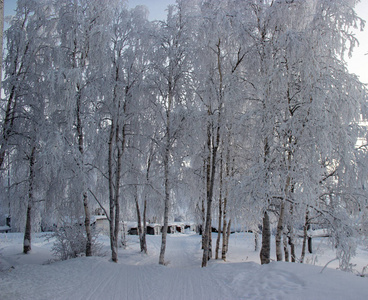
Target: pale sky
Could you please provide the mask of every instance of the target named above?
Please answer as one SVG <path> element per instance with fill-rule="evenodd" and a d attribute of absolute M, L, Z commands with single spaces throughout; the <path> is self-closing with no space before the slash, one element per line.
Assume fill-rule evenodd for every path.
<path fill-rule="evenodd" d="M 354 50 L 352 59 L 347 59 L 348 64 L 350 72 L 357 74 L 362 82 L 368 84 L 368 24 L 367 22 L 364 31 L 356 30 L 355 34 L 359 41 L 360 45 Z M 360 0 L 362 2 L 357 5 L 355 10 L 360 17 L 368 22 L 368 0 Z"/>
<path fill-rule="evenodd" d="M 361 32 L 358 30 L 355 31 L 355 34 L 358 39 L 360 43 L 359 47 L 355 48 L 352 59 L 347 59 L 348 65 L 350 72 L 354 73 L 358 75 L 361 81 L 368 84 L 368 23 L 365 30 Z M 166 9 L 169 4 L 174 4 L 176 0 L 129 0 L 127 5 L 131 8 L 137 5 L 143 5 L 147 6 L 150 12 L 149 16 L 149 20 L 164 19 L 166 15 Z M 361 18 L 368 21 L 368 0 L 362 0 L 356 7 L 356 11 Z M 16 0 L 5 0 L 5 15 L 11 14 L 14 9 L 16 5 Z"/>

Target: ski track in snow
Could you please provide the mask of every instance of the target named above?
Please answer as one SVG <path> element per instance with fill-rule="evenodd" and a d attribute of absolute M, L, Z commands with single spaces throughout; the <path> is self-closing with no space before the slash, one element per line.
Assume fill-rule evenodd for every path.
<path fill-rule="evenodd" d="M 248 243 L 245 248 L 245 238 L 231 240 L 234 251 L 229 251 L 228 261 L 210 260 L 208 268 L 201 268 L 202 251 L 199 236 L 192 234 L 168 235 L 166 253 L 167 266 L 157 265 L 162 237 L 158 236 L 148 237 L 148 256 L 139 252 L 139 244 L 136 237 L 132 237 L 127 249 L 119 249 L 119 263 L 111 263 L 108 255 L 104 257 L 85 257 L 43 265 L 39 263 L 42 255 L 45 263 L 50 257 L 44 254 L 50 244 L 35 243 L 36 246 L 30 255 L 11 254 L 10 242 L 7 246 L 0 246 L 0 264 L 6 262 L 14 267 L 0 273 L 0 300 L 26 299 L 30 300 L 37 299 L 74 299 L 158 299 L 163 300 L 246 299 L 250 300 L 263 299 L 271 300 L 286 299 L 346 299 L 348 295 L 354 295 L 353 299 L 368 299 L 367 278 L 361 278 L 338 271 L 329 269 L 320 274 L 321 267 L 287 263 L 272 263 L 263 266 L 248 259 L 244 252 L 257 256 Z M 33 256 L 38 264 L 30 264 Z"/>

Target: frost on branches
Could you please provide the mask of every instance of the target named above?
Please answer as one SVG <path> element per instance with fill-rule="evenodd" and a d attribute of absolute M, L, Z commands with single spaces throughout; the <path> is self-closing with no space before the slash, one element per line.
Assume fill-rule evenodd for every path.
<path fill-rule="evenodd" d="M 350 260 L 358 244 L 367 238 L 367 147 L 362 122 L 366 120 L 366 87 L 346 69 L 345 55 L 351 55 L 358 42 L 352 33 L 352 28 L 364 28 L 364 23 L 353 10 L 357 1 L 302 0 L 298 1 L 244 0 L 211 1 L 207 0 L 180 0 L 168 8 L 166 21 L 148 21 L 145 7 L 129 9 L 123 0 L 33 1 L 18 1 L 16 13 L 4 35 L 6 42 L 2 83 L 0 152 L 1 186 L 7 192 L 0 195 L 0 210 L 12 215 L 12 229 L 25 231 L 24 253 L 31 251 L 31 232 L 53 225 L 59 217 L 72 214 L 84 220 L 81 227 L 67 227 L 55 233 L 59 240 L 58 251 L 63 258 L 83 252 L 92 255 L 93 234 L 90 229 L 91 214 L 98 210 L 104 214 L 108 223 L 112 261 L 117 261 L 123 220 L 137 222 L 142 252 L 148 253 L 145 237 L 147 222 L 164 224 L 159 263 L 165 264 L 166 238 L 169 222 L 185 217 L 186 221 L 195 221 L 202 232 L 203 266 L 207 266 L 216 243 L 215 257 L 225 260 L 232 230 L 239 227 L 256 233 L 255 249 L 261 252 L 262 264 L 270 261 L 271 233 L 275 233 L 276 259 L 303 263 L 307 249 L 312 252 L 312 230 L 326 231 L 343 270 L 351 269 Z M 79 238 L 87 241 L 83 250 L 72 243 Z M 214 226 L 218 233 L 218 240 L 212 243 L 211 234 Z M 258 249 L 258 236 L 262 231 L 262 249 Z M 298 244 L 303 244 L 301 254 L 295 250 Z"/>

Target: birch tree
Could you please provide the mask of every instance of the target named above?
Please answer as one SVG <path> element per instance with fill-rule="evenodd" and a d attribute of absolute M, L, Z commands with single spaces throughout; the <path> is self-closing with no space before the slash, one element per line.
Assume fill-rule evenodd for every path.
<path fill-rule="evenodd" d="M 5 117 L 3 125 L 3 147 L 11 138 L 13 146 L 11 154 L 14 160 L 14 169 L 18 169 L 20 174 L 24 171 L 26 186 L 26 208 L 23 252 L 27 254 L 31 249 L 32 218 L 35 206 L 39 199 L 41 192 L 36 193 L 35 187 L 40 185 L 36 183 L 42 180 L 38 169 L 41 164 L 39 156 L 43 149 L 43 144 L 47 141 L 46 134 L 47 125 L 45 108 L 50 99 L 46 89 L 48 82 L 48 73 L 51 63 L 51 52 L 52 38 L 49 30 L 52 25 L 46 1 L 43 6 L 36 2 L 28 2 L 18 1 L 16 13 L 6 34 L 7 40 L 7 56 L 5 60 L 5 80 L 4 84 L 5 92 L 8 96 Z M 23 160 L 28 161 L 28 169 L 18 163 Z"/>
<path fill-rule="evenodd" d="M 182 124 L 185 116 L 178 113 L 184 100 L 184 89 L 188 70 L 187 66 L 186 39 L 186 28 L 187 24 L 180 6 L 169 6 L 166 22 L 161 22 L 158 30 L 159 35 L 156 35 L 157 43 L 154 48 L 152 68 L 154 72 L 152 76 L 153 86 L 156 90 L 158 110 L 157 111 L 162 126 L 160 130 L 159 145 L 159 152 L 162 159 L 164 190 L 164 211 L 162 235 L 162 241 L 160 251 L 159 264 L 165 265 L 166 238 L 167 234 L 170 209 L 170 196 L 172 192 L 172 183 L 173 181 L 171 169 L 174 153 L 173 149 L 178 140 Z"/>
<path fill-rule="evenodd" d="M 70 147 L 75 163 L 74 172 L 78 181 L 78 195 L 81 199 L 84 215 L 84 225 L 87 239 L 86 246 L 86 256 L 92 255 L 92 238 L 90 228 L 90 212 L 88 196 L 87 171 L 86 170 L 88 145 L 89 143 L 87 126 L 93 124 L 90 116 L 91 103 L 97 100 L 94 95 L 95 89 L 94 80 L 96 64 L 93 59 L 95 54 L 98 50 L 96 41 L 101 33 L 99 25 L 103 22 L 102 11 L 101 7 L 97 1 L 59 1 L 55 6 L 58 16 L 58 22 L 57 29 L 60 43 L 57 60 L 59 64 L 58 75 L 57 73 L 60 96 L 67 108 L 64 112 L 67 122 L 65 130 L 65 140 Z"/>

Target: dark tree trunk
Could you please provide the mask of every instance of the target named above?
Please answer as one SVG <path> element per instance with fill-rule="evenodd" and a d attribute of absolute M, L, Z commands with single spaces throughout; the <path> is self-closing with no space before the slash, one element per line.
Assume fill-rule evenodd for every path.
<path fill-rule="evenodd" d="M 146 237 L 147 231 L 146 220 L 147 202 L 147 201 L 145 198 L 144 202 L 143 217 L 143 226 L 142 235 L 140 243 L 141 247 L 141 252 L 145 252 L 143 253 L 147 254 L 147 248 Z"/>
<path fill-rule="evenodd" d="M 29 199 L 28 208 L 27 206 L 26 224 L 24 238 L 23 248 L 23 252 L 24 254 L 28 254 L 29 251 L 31 251 L 31 211 L 32 205 Z"/>
<path fill-rule="evenodd" d="M 202 267 L 206 267 L 209 260 L 212 256 L 211 241 L 212 240 L 211 235 L 211 230 L 212 228 L 211 223 L 212 215 L 211 213 L 212 203 L 214 184 L 215 179 L 216 163 L 217 152 L 220 138 L 220 128 L 217 126 L 216 141 L 211 133 L 210 129 L 208 129 L 208 148 L 213 150 L 209 152 L 211 155 L 211 160 L 207 168 L 207 208 L 205 230 L 205 236 L 203 240 L 203 250 Z M 211 144 L 211 136 L 213 140 Z"/>
<path fill-rule="evenodd" d="M 229 246 L 229 240 L 231 233 L 231 219 L 230 219 L 227 227 L 227 231 L 226 242 L 226 253 L 228 252 Z"/>
<path fill-rule="evenodd" d="M 90 213 L 88 205 L 88 201 L 87 192 L 84 192 L 83 195 L 83 200 L 85 216 L 85 224 L 87 241 L 86 242 L 86 256 L 92 256 L 92 239 L 90 223 Z"/>
<path fill-rule="evenodd" d="M 34 199 L 33 198 L 34 179 L 35 173 L 34 175 L 35 153 L 36 149 L 33 146 L 29 160 L 29 179 L 28 198 L 28 202 L 26 220 L 26 224 L 24 236 L 23 249 L 23 253 L 27 255 L 30 250 L 31 252 L 31 223 L 32 208 Z"/>
<path fill-rule="evenodd" d="M 224 201 L 223 218 L 223 222 L 222 239 L 223 237 L 222 244 L 222 260 L 226 261 L 227 246 L 227 242 L 226 233 L 228 228 L 227 224 L 226 213 L 227 207 L 226 209 L 227 203 L 227 198 L 225 198 Z"/>
<path fill-rule="evenodd" d="M 284 232 L 283 235 L 283 243 L 284 247 L 285 261 L 288 262 L 289 262 L 289 258 L 290 256 L 288 248 L 288 236 L 286 232 Z"/>
<path fill-rule="evenodd" d="M 223 218 L 222 209 L 222 195 L 223 181 L 222 160 L 222 156 L 221 154 L 220 167 L 220 188 L 219 203 L 219 207 L 218 226 L 218 233 L 216 243 L 215 255 L 215 259 L 218 259 L 219 257 L 220 240 L 221 236 L 222 226 L 222 216 Z"/>
<path fill-rule="evenodd" d="M 266 264 L 270 263 L 270 249 L 271 237 L 270 226 L 269 217 L 266 211 L 265 211 L 263 219 L 262 238 L 262 246 L 261 250 L 260 255 L 261 264 Z"/>
<path fill-rule="evenodd" d="M 140 246 L 141 252 L 143 252 L 142 245 L 142 238 L 143 230 L 142 225 L 141 214 L 138 199 L 137 188 L 135 185 L 134 197 L 136 206 L 137 220 L 137 224 L 138 234 L 140 242 Z"/>
<path fill-rule="evenodd" d="M 277 261 L 281 261 L 283 260 L 282 249 L 282 241 L 283 225 L 285 210 L 285 204 L 283 199 L 281 203 L 281 204 L 279 217 L 277 226 L 277 230 L 275 239 L 276 245 L 276 257 Z"/>
<path fill-rule="evenodd" d="M 309 210 L 307 207 L 305 218 L 305 223 L 303 227 L 303 237 L 302 250 L 301 254 L 300 263 L 302 263 L 304 262 L 306 246 L 308 230 L 309 218 Z"/>
<path fill-rule="evenodd" d="M 13 86 L 7 101 L 7 105 L 6 106 L 4 119 L 2 125 L 2 135 L 0 153 L 0 171 L 3 167 L 3 165 L 7 148 L 8 140 L 13 128 L 14 121 L 15 115 L 16 102 L 15 91 L 15 86 Z"/>
<path fill-rule="evenodd" d="M 115 123 L 113 119 L 110 129 L 109 139 L 108 146 L 109 144 L 108 153 L 108 171 L 109 193 L 109 227 L 110 241 L 110 245 L 112 253 L 112 261 L 117 262 L 117 250 L 114 236 L 115 214 L 115 205 L 114 186 L 113 175 L 114 177 L 113 164 L 113 147 L 114 143 L 113 141 L 114 137 L 114 133 Z"/>
<path fill-rule="evenodd" d="M 288 243 L 290 246 L 291 263 L 292 262 L 296 262 L 295 246 L 294 239 L 294 231 L 289 221 L 288 228 Z M 294 213 L 294 206 L 295 205 L 291 204 L 290 209 L 290 214 L 291 218 L 290 218 L 292 221 L 292 217 Z M 293 193 L 294 189 L 294 188 L 292 184 L 291 192 Z"/>
<path fill-rule="evenodd" d="M 308 251 L 311 255 L 313 253 L 312 248 L 312 237 L 308 237 Z"/>

